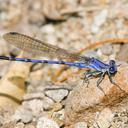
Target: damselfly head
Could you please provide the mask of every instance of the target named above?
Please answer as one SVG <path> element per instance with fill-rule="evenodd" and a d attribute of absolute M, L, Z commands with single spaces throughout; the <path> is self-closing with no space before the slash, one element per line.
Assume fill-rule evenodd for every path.
<path fill-rule="evenodd" d="M 115 61 L 114 60 L 110 60 L 109 63 L 109 73 L 114 75 L 115 74 L 117 73 L 117 66 Z"/>

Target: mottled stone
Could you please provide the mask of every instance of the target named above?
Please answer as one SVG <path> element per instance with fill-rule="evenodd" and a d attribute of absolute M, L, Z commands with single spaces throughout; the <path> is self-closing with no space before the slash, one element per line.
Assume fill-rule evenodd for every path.
<path fill-rule="evenodd" d="M 35 127 L 40 128 L 59 128 L 58 124 L 54 121 L 45 117 L 41 117 L 41 119 L 40 117 L 37 123 L 37 126 Z"/>
<path fill-rule="evenodd" d="M 108 14 L 108 10 L 106 9 L 102 9 L 104 10 L 100 10 L 102 11 L 97 15 L 94 17 L 94 21 L 91 27 L 93 33 L 97 33 L 100 29 L 100 27 L 104 24 L 107 19 Z"/>
<path fill-rule="evenodd" d="M 3 125 L 4 119 L 0 114 L 0 127 Z"/>
<path fill-rule="evenodd" d="M 87 128 L 87 124 L 84 122 L 79 122 L 75 124 L 74 128 Z"/>
<path fill-rule="evenodd" d="M 32 121 L 33 117 L 32 113 L 30 111 L 23 109 L 18 109 L 13 116 L 13 119 L 17 121 L 22 121 L 24 123 L 28 123 Z"/>
<path fill-rule="evenodd" d="M 45 97 L 43 101 L 41 102 L 43 102 L 43 106 L 44 110 L 48 110 L 52 109 L 54 104 L 53 100 L 49 99 L 51 98 Z"/>
<path fill-rule="evenodd" d="M 63 100 L 65 96 L 66 97 L 68 94 L 68 90 L 61 89 L 57 90 L 59 89 L 55 90 L 54 88 L 54 90 L 50 90 L 45 92 L 47 95 L 48 96 L 50 97 L 57 102 L 59 102 Z"/>
<path fill-rule="evenodd" d="M 114 116 L 114 115 L 110 109 L 108 108 L 106 108 L 102 110 L 99 114 L 96 122 L 98 122 L 96 124 L 101 128 L 106 128 L 110 127 L 112 120 Z"/>

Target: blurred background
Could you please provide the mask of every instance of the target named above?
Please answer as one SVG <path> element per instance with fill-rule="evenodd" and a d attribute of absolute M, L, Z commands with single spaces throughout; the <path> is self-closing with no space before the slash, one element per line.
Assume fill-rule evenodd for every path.
<path fill-rule="evenodd" d="M 17 32 L 28 35 L 34 38 L 40 39 L 52 44 L 71 51 L 75 53 L 79 53 L 83 55 L 94 57 L 98 58 L 106 62 L 111 59 L 115 59 L 119 61 L 128 62 L 128 53 L 127 55 L 128 47 L 127 40 L 128 34 L 128 1 L 126 0 L 82 0 L 0 0 L 0 55 L 9 56 L 18 56 L 23 57 L 21 51 L 10 45 L 2 38 L 2 35 L 8 32 Z M 1 95 L 0 104 L 1 108 L 0 117 L 0 127 L 4 127 L 9 128 L 14 127 L 19 128 L 23 127 L 28 128 L 44 128 L 48 126 L 42 123 L 42 121 L 47 122 L 49 121 L 52 128 L 66 127 L 64 121 L 64 102 L 70 91 L 69 90 L 77 84 L 82 82 L 81 76 L 83 72 L 81 73 L 79 69 L 73 68 L 68 69 L 68 67 L 52 65 L 36 64 L 29 63 L 13 62 L 1 60 L 0 63 L 0 91 Z M 62 87 L 68 88 L 66 89 L 56 90 L 52 92 L 47 93 L 47 97 L 43 90 L 47 87 L 53 87 L 57 88 Z M 49 59 L 42 56 L 40 57 L 36 57 L 36 59 Z M 28 53 L 27 58 L 35 58 L 30 54 Z M 94 47 L 97 42 L 101 43 L 98 47 Z M 105 44 L 99 41 L 109 40 Z M 110 42 L 109 39 L 114 39 L 115 39 L 114 43 Z M 120 127 L 126 127 L 123 121 L 123 126 L 121 122 Z M 81 128 L 77 126 L 81 126 L 86 124 L 76 125 L 76 128 Z M 123 39 L 119 42 L 118 38 Z M 55 114 L 54 111 L 60 112 Z M 115 44 L 116 40 L 119 43 Z M 90 49 L 85 49 L 90 46 Z M 50 119 L 46 118 L 44 117 L 49 117 Z"/>

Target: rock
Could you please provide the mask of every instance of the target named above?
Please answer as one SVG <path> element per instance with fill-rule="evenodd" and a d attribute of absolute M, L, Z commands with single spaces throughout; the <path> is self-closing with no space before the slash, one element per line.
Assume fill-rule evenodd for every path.
<path fill-rule="evenodd" d="M 97 80 L 98 78 L 91 79 L 89 84 L 87 88 L 86 86 L 86 82 L 84 87 L 83 83 L 81 86 L 81 84 L 75 87 L 74 89 L 69 95 L 66 101 L 65 110 L 66 122 L 70 124 L 71 122 L 71 124 L 77 121 L 77 122 L 82 120 L 80 119 L 84 119 L 84 121 L 89 121 L 90 123 L 91 117 L 93 121 L 94 115 L 93 115 L 95 111 L 101 111 L 107 106 L 111 106 L 109 107 L 116 105 L 116 104 L 121 102 L 127 95 L 128 89 L 128 64 L 124 63 L 121 63 L 121 66 L 118 67 L 118 72 L 113 78 L 113 80 L 121 87 L 119 88 L 118 86 L 114 85 L 109 81 L 108 76 L 106 76 L 100 85 L 100 86 L 103 90 L 102 92 L 96 85 Z M 104 90 L 104 94 L 103 92 Z M 122 91 L 123 90 L 125 91 Z"/>
<path fill-rule="evenodd" d="M 34 99 L 32 100 L 23 102 L 24 107 L 29 110 L 31 110 L 34 116 L 41 115 L 39 114 L 43 113 L 44 109 L 43 111 L 43 104 L 42 100 L 38 99 Z"/>
<path fill-rule="evenodd" d="M 128 128 L 128 123 L 127 123 L 128 122 L 128 110 L 127 110 L 127 107 L 128 105 L 125 104 L 125 107 L 123 106 L 123 109 L 120 112 L 119 111 L 117 111 L 114 113 L 114 118 L 113 118 L 113 121 L 111 125 L 112 128 L 117 128 L 117 127 L 120 127 L 120 128 Z M 128 102 L 127 102 L 128 103 Z M 125 108 L 126 107 L 126 108 Z"/>
<path fill-rule="evenodd" d="M 102 47 L 101 48 L 102 54 L 109 56 L 113 53 L 113 49 L 112 45 L 108 44 Z"/>
<path fill-rule="evenodd" d="M 108 108 L 106 108 L 102 110 L 98 117 L 97 121 L 96 121 L 98 126 L 101 128 L 106 128 L 110 127 L 112 120 L 114 116 L 114 115 L 110 109 Z"/>
<path fill-rule="evenodd" d="M 48 110 L 52 109 L 54 104 L 53 100 L 49 99 L 51 98 L 45 97 L 42 102 L 43 102 L 43 106 L 44 110 Z"/>
<path fill-rule="evenodd" d="M 3 126 L 1 127 L 0 128 L 19 128 L 19 127 L 16 127 L 17 125 L 15 121 L 11 121 L 9 120 L 9 121 L 6 120 L 5 122 L 3 122 Z M 22 124 L 20 128 L 24 128 L 22 127 L 23 125 Z M 20 123 L 21 123 L 21 122 Z M 23 123 L 22 123 L 23 124 Z"/>
<path fill-rule="evenodd" d="M 35 128 L 37 126 L 34 124 L 26 124 L 24 128 Z"/>
<path fill-rule="evenodd" d="M 87 128 L 87 124 L 84 122 L 79 122 L 75 124 L 74 128 Z"/>
<path fill-rule="evenodd" d="M 50 34 L 55 32 L 55 27 L 51 24 L 47 24 L 49 25 L 46 25 L 41 28 L 41 32 L 45 33 Z"/>
<path fill-rule="evenodd" d="M 53 108 L 54 102 L 53 100 L 45 96 L 42 92 L 37 92 L 39 93 L 35 92 L 37 93 L 31 93 L 27 94 L 24 96 L 24 100 L 23 104 L 26 106 L 28 107 L 26 108 L 33 110 L 33 112 L 37 114 L 40 113 L 40 110 L 43 110 L 41 111 L 45 110 L 49 110 Z M 36 103 L 36 107 L 35 105 Z M 38 111 L 39 109 L 39 113 Z"/>
<path fill-rule="evenodd" d="M 13 116 L 13 119 L 17 121 L 18 123 L 18 121 L 22 121 L 24 123 L 28 123 L 32 121 L 33 117 L 32 113 L 30 111 L 23 109 L 18 109 Z"/>
<path fill-rule="evenodd" d="M 0 114 L 0 127 L 3 125 L 4 119 Z"/>
<path fill-rule="evenodd" d="M 21 122 L 18 122 L 15 126 L 15 128 L 24 128 L 25 126 L 25 124 Z"/>
<path fill-rule="evenodd" d="M 64 120 L 64 109 L 59 110 L 61 111 L 55 112 L 53 113 L 52 117 L 54 118 L 58 118 L 60 120 Z"/>
<path fill-rule="evenodd" d="M 121 46 L 121 48 L 119 52 L 118 53 L 117 58 L 118 60 L 127 62 L 128 60 L 128 54 L 125 53 L 128 51 L 128 44 L 123 44 L 125 45 Z"/>
<path fill-rule="evenodd" d="M 52 116 L 52 120 L 53 119 L 57 122 L 60 127 L 64 125 L 64 118 L 65 120 L 64 115 L 64 111 L 65 113 L 64 109 L 62 109 L 56 112 L 53 112 Z"/>
<path fill-rule="evenodd" d="M 94 17 L 94 21 L 92 25 L 92 29 L 91 27 L 93 33 L 97 33 L 100 29 L 101 26 L 106 22 L 108 14 L 108 10 L 107 9 L 103 9 L 99 14 Z"/>
<path fill-rule="evenodd" d="M 37 123 L 37 126 L 35 127 L 40 128 L 59 128 L 58 124 L 54 121 L 45 117 L 41 117 L 41 119 L 40 117 Z"/>
<path fill-rule="evenodd" d="M 24 101 L 27 101 L 35 99 L 44 99 L 45 96 L 44 95 L 42 92 L 37 92 L 35 93 L 30 93 L 26 94 L 23 98 Z"/>
<path fill-rule="evenodd" d="M 47 96 L 51 97 L 54 101 L 59 102 L 61 102 L 68 94 L 68 90 L 62 89 L 58 89 L 60 90 L 57 89 L 56 91 L 54 87 L 54 90 L 48 90 L 45 92 Z"/>

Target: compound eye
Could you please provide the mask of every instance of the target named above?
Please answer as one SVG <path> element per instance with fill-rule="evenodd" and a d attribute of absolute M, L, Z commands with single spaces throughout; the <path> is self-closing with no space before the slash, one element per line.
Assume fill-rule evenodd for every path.
<path fill-rule="evenodd" d="M 111 66 L 110 71 L 114 71 L 114 68 L 112 67 Z"/>
<path fill-rule="evenodd" d="M 109 70 L 110 73 L 113 74 L 117 72 L 116 68 L 114 67 L 110 67 Z"/>

